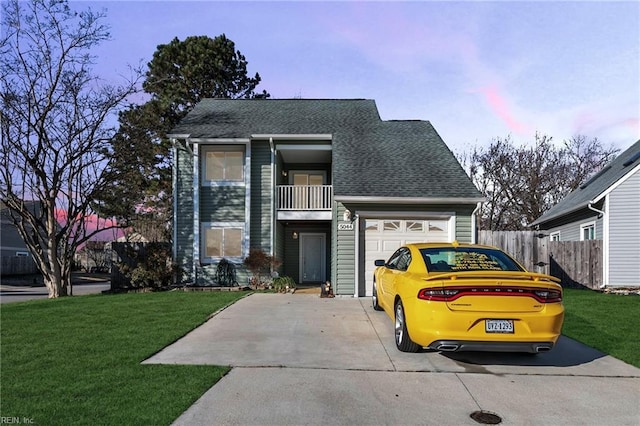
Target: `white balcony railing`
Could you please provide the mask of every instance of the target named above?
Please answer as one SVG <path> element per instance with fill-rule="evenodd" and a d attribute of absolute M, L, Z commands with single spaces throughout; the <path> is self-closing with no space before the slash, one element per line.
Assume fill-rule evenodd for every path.
<path fill-rule="evenodd" d="M 331 210 L 332 204 L 332 185 L 279 185 L 277 188 L 277 209 L 280 210 Z"/>

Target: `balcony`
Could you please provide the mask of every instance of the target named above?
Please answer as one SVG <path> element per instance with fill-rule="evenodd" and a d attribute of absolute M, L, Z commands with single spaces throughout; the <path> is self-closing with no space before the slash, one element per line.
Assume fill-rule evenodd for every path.
<path fill-rule="evenodd" d="M 278 220 L 331 220 L 331 215 L 333 196 L 332 185 L 278 185 L 276 188 L 277 194 L 276 205 Z"/>

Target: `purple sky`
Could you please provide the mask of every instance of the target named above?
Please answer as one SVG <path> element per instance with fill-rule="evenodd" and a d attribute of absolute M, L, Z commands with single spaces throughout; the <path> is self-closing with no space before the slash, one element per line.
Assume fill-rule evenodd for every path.
<path fill-rule="evenodd" d="M 275 98 L 374 98 L 383 120 L 410 119 L 429 120 L 454 152 L 464 152 L 474 145 L 488 145 L 493 138 L 511 136 L 519 145 L 532 142 L 536 132 L 553 136 L 557 143 L 579 133 L 625 149 L 640 138 L 640 2 L 545 1 L 383 2 L 319 2 L 127 1 L 72 1 L 71 7 L 105 9 L 113 38 L 94 52 L 98 55 L 97 71 L 110 78 L 127 73 L 127 64 L 148 63 L 158 45 L 193 35 L 217 36 L 224 33 L 248 59 L 250 75 L 258 71 L 263 79 L 258 91 L 265 89 Z"/>

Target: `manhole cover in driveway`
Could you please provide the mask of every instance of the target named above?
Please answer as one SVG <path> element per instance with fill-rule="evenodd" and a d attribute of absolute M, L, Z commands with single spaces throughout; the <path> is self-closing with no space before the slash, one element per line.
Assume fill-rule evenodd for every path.
<path fill-rule="evenodd" d="M 482 410 L 484 411 L 476 411 L 471 413 L 470 417 L 478 423 L 483 424 L 487 424 L 491 425 L 500 424 L 502 420 L 501 417 L 494 413 Z"/>

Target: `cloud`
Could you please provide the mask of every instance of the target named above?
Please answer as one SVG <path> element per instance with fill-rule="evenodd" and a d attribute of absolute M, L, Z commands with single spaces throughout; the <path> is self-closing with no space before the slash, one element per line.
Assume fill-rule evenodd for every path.
<path fill-rule="evenodd" d="M 91 233 L 95 231 L 99 231 L 90 239 L 95 240 L 114 240 L 123 234 L 122 230 L 113 227 L 118 224 L 115 220 L 107 218 L 102 218 L 95 214 L 91 214 L 84 217 L 85 227 L 87 233 Z M 56 219 L 61 225 L 66 223 L 68 220 L 68 212 L 63 209 L 55 209 L 55 215 Z"/>
<path fill-rule="evenodd" d="M 493 113 L 505 123 L 510 131 L 522 135 L 531 133 L 533 129 L 518 119 L 516 117 L 515 109 L 507 99 L 500 92 L 496 86 L 488 86 L 482 88 L 470 91 L 473 93 L 479 93 L 481 94 Z"/>

